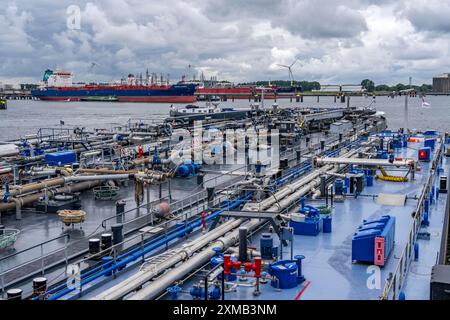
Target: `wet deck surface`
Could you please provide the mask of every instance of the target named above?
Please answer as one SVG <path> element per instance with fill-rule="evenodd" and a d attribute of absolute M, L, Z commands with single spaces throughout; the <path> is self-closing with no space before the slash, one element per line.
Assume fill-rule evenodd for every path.
<path fill-rule="evenodd" d="M 293 289 L 279 290 L 272 287 L 269 283 L 261 285 L 261 294 L 257 296 L 253 295 L 254 289 L 247 286 L 255 281 L 250 278 L 244 282 L 239 282 L 238 289 L 234 292 L 226 292 L 225 300 L 315 300 L 319 299 L 356 300 L 374 300 L 379 299 L 386 279 L 390 272 L 394 272 L 406 243 L 413 220 L 411 214 L 416 208 L 418 200 L 408 199 L 405 206 L 394 206 L 378 205 L 372 197 L 356 197 L 347 197 L 343 203 L 334 203 L 332 233 L 320 233 L 316 236 L 294 235 L 294 255 L 301 254 L 306 257 L 303 261 L 303 271 L 306 281 Z M 396 217 L 395 236 L 395 246 L 381 272 L 380 285 L 370 289 L 367 285 L 368 278 L 373 273 L 368 269 L 369 265 L 362 263 L 351 263 L 352 236 L 364 219 L 370 219 L 388 214 Z M 421 231 L 427 231 L 431 233 L 431 240 L 418 240 L 420 248 L 419 260 L 412 263 L 403 289 L 407 299 L 416 299 L 425 300 L 429 299 L 429 286 L 431 267 L 435 264 L 440 246 L 445 205 L 447 200 L 447 194 L 442 193 L 431 207 L 430 222 L 430 227 L 422 227 Z M 367 195 L 385 193 L 405 194 L 409 197 L 419 196 L 424 184 L 427 180 L 430 163 L 421 162 L 422 170 L 416 174 L 416 180 L 405 183 L 386 182 L 375 180 L 373 187 L 365 187 L 363 194 Z M 411 148 L 397 153 L 396 156 L 407 156 L 416 159 L 418 145 L 411 144 Z M 188 291 L 194 283 L 198 283 L 204 277 L 194 277 L 192 281 L 186 282 L 183 287 L 184 291 Z M 450 159 L 444 157 L 443 163 L 444 175 L 448 175 L 450 164 Z M 290 259 L 290 246 L 283 248 L 283 259 Z M 260 235 L 253 238 L 251 244 L 259 249 Z M 191 296 L 187 293 L 181 293 L 179 299 L 193 300 Z M 314 202 L 310 205 L 319 205 L 324 203 Z M 440 181 L 436 176 L 435 185 Z M 400 175 L 398 171 L 391 174 Z M 276 239 L 274 245 L 279 244 Z"/>
<path fill-rule="evenodd" d="M 42 266 L 49 267 L 44 273 L 50 279 L 55 279 L 49 283 L 52 283 L 64 275 L 64 268 L 66 257 L 71 262 L 77 260 L 88 252 L 88 239 L 93 238 L 100 238 L 101 234 L 110 231 L 110 227 L 117 222 L 115 216 L 116 209 L 115 204 L 117 199 L 125 200 L 127 204 L 125 210 L 131 210 L 124 215 L 124 231 L 125 235 L 132 233 L 151 223 L 151 218 L 145 206 L 137 213 L 134 197 L 134 184 L 130 182 L 129 186 L 121 187 L 119 195 L 112 200 L 95 200 L 92 191 L 82 192 L 82 209 L 86 211 L 88 215 L 86 221 L 82 224 L 68 227 L 60 222 L 57 214 L 47 214 L 34 211 L 30 208 L 27 212 L 23 211 L 23 220 L 16 220 L 14 215 L 3 215 L 3 222 L 7 227 L 16 228 L 21 230 L 20 236 L 12 249 L 3 250 L 0 257 L 8 256 L 37 244 L 66 235 L 70 236 L 66 250 L 64 250 L 66 239 L 63 237 L 48 243 L 43 246 L 32 249 L 0 262 L 0 271 L 9 271 L 2 276 L 1 282 L 6 285 L 33 274 L 41 274 Z M 195 177 L 173 179 L 170 184 L 171 194 L 171 204 L 195 194 L 199 193 L 199 199 L 204 199 L 199 204 L 206 208 L 206 192 L 204 187 L 198 185 Z M 214 185 L 223 186 L 230 184 L 237 177 L 223 176 L 216 174 L 206 174 L 204 180 L 204 186 Z M 159 203 L 159 186 L 152 186 L 150 193 L 150 200 L 156 204 Z M 169 199 L 168 185 L 163 183 L 162 194 L 163 198 Z M 59 263 L 64 263 L 63 267 L 52 271 L 52 266 Z M 234 170 L 236 166 L 221 166 L 221 169 Z M 185 203 L 177 203 L 173 209 L 179 209 Z M 114 218 L 107 221 L 102 226 L 102 221 L 110 217 Z M 134 245 L 139 241 L 132 241 L 127 245 Z M 41 259 L 43 253 L 45 259 Z M 29 288 L 23 291 L 28 292 Z"/>
<path fill-rule="evenodd" d="M 405 206 L 379 206 L 373 198 L 361 196 L 357 198 L 349 197 L 342 203 L 334 202 L 333 213 L 333 233 L 320 233 L 316 236 L 294 236 L 293 254 L 304 254 L 306 258 L 303 262 L 303 271 L 306 281 L 295 288 L 281 291 L 266 284 L 261 285 L 261 295 L 253 296 L 253 288 L 242 286 L 235 292 L 226 292 L 226 299 L 281 299 L 285 300 L 300 299 L 378 299 L 388 274 L 394 271 L 407 240 L 412 221 L 411 214 L 416 208 L 417 200 L 408 199 Z M 363 219 L 370 219 L 386 214 L 393 215 L 396 219 L 395 245 L 385 265 L 381 270 L 380 287 L 369 290 L 366 283 L 369 276 L 367 264 L 351 263 L 351 238 Z M 407 299 L 429 299 L 429 283 L 431 267 L 435 262 L 439 250 L 442 231 L 442 225 L 447 194 L 441 194 L 431 207 L 430 226 L 423 230 L 431 233 L 431 240 L 418 240 L 420 247 L 420 261 L 413 262 L 404 287 Z M 365 187 L 362 195 L 376 195 L 380 193 L 404 194 L 410 197 L 419 196 L 428 177 L 429 163 L 420 162 L 422 170 L 416 174 L 415 180 L 404 183 L 387 182 L 375 180 L 373 187 Z M 87 195 L 84 200 L 86 204 L 93 207 L 93 217 L 99 217 L 84 225 L 82 230 L 66 230 L 82 237 L 94 233 L 100 221 L 115 213 L 114 202 L 94 203 L 93 196 Z M 29 230 L 27 241 L 33 241 L 33 232 L 43 234 L 47 238 L 61 234 L 61 224 L 56 218 L 53 222 L 47 215 L 31 214 L 26 219 L 35 219 L 35 225 L 25 224 L 25 219 L 19 222 L 24 224 L 22 230 Z M 139 262 L 136 262 L 120 273 L 116 279 L 105 278 L 106 285 L 81 298 L 87 299 L 119 282 L 134 273 Z M 177 190 L 175 194 L 179 198 L 189 195 L 191 190 L 196 189 L 196 179 L 192 178 L 172 182 L 172 190 Z M 398 151 L 395 156 L 417 158 L 417 149 L 420 144 L 410 144 L 410 148 Z M 134 203 L 134 191 L 129 190 L 122 197 Z M 194 277 L 192 281 L 186 281 L 183 287 L 187 290 L 200 279 Z M 443 166 L 445 176 L 449 171 L 450 161 L 444 157 Z M 252 244 L 259 249 L 260 232 L 252 238 Z M 290 259 L 290 247 L 284 247 L 283 258 Z M 192 299 L 191 295 L 182 293 L 180 299 Z M 152 198 L 157 199 L 157 190 L 152 190 Z M 79 245 L 87 247 L 87 240 Z M 322 205 L 312 200 L 311 205 Z M 192 234 L 191 240 L 195 239 L 196 234 Z M 399 171 L 391 174 L 400 175 Z M 438 176 L 434 184 L 438 184 Z M 177 246 L 175 241 L 171 246 Z M 245 283 L 252 283 L 251 279 Z"/>

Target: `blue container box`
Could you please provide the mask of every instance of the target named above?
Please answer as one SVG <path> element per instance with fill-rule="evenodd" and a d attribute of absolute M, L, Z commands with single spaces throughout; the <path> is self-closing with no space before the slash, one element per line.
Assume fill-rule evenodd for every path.
<path fill-rule="evenodd" d="M 273 276 L 277 279 L 276 281 L 272 280 L 271 282 L 271 286 L 276 288 L 283 289 L 290 289 L 296 287 L 298 284 L 297 278 L 298 274 L 298 269 L 296 260 L 283 260 L 279 261 L 273 263 L 269 265 L 269 274 Z"/>
<path fill-rule="evenodd" d="M 438 136 L 439 134 L 439 132 L 435 130 L 429 130 L 425 131 L 423 135 L 426 136 Z"/>
<path fill-rule="evenodd" d="M 60 166 L 70 164 L 76 162 L 76 155 L 74 151 L 66 150 L 68 151 L 62 151 L 51 153 L 47 153 L 45 156 L 45 161 L 48 165 L 53 166 Z"/>
<path fill-rule="evenodd" d="M 358 261 L 374 263 L 375 239 L 377 237 L 381 237 L 385 239 L 384 256 L 386 262 L 394 246 L 395 234 L 395 217 L 386 215 L 381 217 L 381 219 L 376 219 L 368 221 L 363 221 L 363 224 L 358 228 L 357 232 L 353 235 L 352 244 L 352 261 Z"/>
<path fill-rule="evenodd" d="M 429 147 L 432 149 L 430 150 L 434 150 L 435 146 L 435 139 L 425 139 L 424 142 L 424 147 Z"/>
<path fill-rule="evenodd" d="M 321 219 L 314 219 L 306 217 L 304 222 L 300 222 L 290 221 L 289 224 L 294 230 L 294 234 L 297 235 L 305 235 L 316 236 L 320 231 L 321 227 L 320 225 Z"/>

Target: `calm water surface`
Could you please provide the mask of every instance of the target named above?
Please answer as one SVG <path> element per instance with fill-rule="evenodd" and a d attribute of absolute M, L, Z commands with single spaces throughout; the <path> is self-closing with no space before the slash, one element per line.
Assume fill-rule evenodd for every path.
<path fill-rule="evenodd" d="M 43 101 L 9 100 L 7 110 L 0 110 L 0 141 L 15 139 L 27 134 L 35 134 L 42 127 L 60 127 L 60 120 L 64 120 L 65 126 L 81 126 L 89 129 L 98 128 L 110 128 L 115 124 L 124 124 L 130 119 L 160 119 L 168 116 L 170 104 L 125 103 L 103 102 L 51 102 Z M 450 96 L 430 96 L 425 98 L 432 106 L 427 109 L 421 108 L 421 98 L 409 98 L 408 111 L 409 127 L 422 130 L 435 129 L 442 131 L 450 131 Z M 394 129 L 405 126 L 405 120 L 404 109 L 405 101 L 404 97 L 389 98 L 385 97 L 378 97 L 372 105 L 378 110 L 386 113 L 389 128 Z M 315 97 L 305 97 L 303 103 L 290 102 L 286 99 L 276 101 L 282 107 L 294 106 L 311 107 L 319 106 L 324 107 L 343 107 L 347 104 L 335 103 L 333 97 L 321 97 L 319 104 Z M 220 103 L 221 107 L 247 108 L 249 104 L 248 100 L 234 100 Z M 368 106 L 372 101 L 372 97 L 352 97 L 350 105 L 359 107 Z M 265 105 L 270 106 L 274 101 L 266 100 Z M 204 105 L 200 101 L 198 105 Z"/>

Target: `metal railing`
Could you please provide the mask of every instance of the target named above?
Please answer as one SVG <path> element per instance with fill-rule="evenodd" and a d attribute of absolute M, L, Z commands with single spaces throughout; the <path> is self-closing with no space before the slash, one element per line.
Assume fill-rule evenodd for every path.
<path fill-rule="evenodd" d="M 67 265 L 69 258 L 67 254 L 67 243 L 70 238 L 70 234 L 65 234 L 46 241 L 9 255 L 4 257 L 0 259 L 0 280 L 1 284 L 2 294 L 4 294 L 6 285 L 5 280 L 5 275 L 15 271 L 29 264 L 41 261 L 41 266 L 40 270 L 42 275 L 44 275 L 46 270 L 45 259 L 56 252 L 60 251 L 60 248 L 45 253 L 44 246 L 57 240 L 64 239 L 65 244 L 63 249 L 64 253 L 64 257 Z M 36 248 L 40 248 L 40 254 L 39 256 L 15 266 L 6 270 L 3 270 L 3 266 L 6 262 L 19 256 L 25 253 L 27 254 Z"/>
<path fill-rule="evenodd" d="M 420 230 L 425 207 L 424 203 L 428 200 L 429 195 L 434 182 L 436 169 L 434 168 L 439 160 L 441 156 L 443 145 L 442 139 L 440 146 L 435 158 L 431 169 L 429 173 L 430 174 L 419 198 L 418 203 L 414 212 L 413 220 L 409 232 L 407 243 L 403 249 L 394 272 L 389 274 L 389 276 L 386 280 L 383 290 L 380 296 L 380 300 L 396 300 L 402 288 L 411 263 L 414 245 L 417 239 L 417 236 Z"/>
<path fill-rule="evenodd" d="M 19 269 L 31 266 L 37 262 L 41 261 L 40 269 L 42 275 L 51 268 L 55 261 L 47 261 L 52 255 L 63 257 L 65 261 L 66 268 L 70 260 L 79 255 L 79 252 L 69 256 L 68 251 L 69 247 L 73 246 L 82 245 L 87 249 L 87 245 L 83 245 L 87 238 L 80 239 L 72 243 L 68 243 L 68 235 L 62 235 L 62 236 L 52 239 L 46 241 L 13 254 L 0 259 L 1 266 L 11 259 L 35 249 L 41 247 L 41 253 L 38 257 L 30 259 L 18 265 L 8 269 L 1 268 L 0 279 L 2 291 L 11 284 L 10 280 L 7 284 L 5 278 Z M 134 232 L 147 225 L 154 225 L 154 208 L 162 201 L 167 200 L 167 196 L 150 203 L 144 203 L 136 207 L 126 211 L 119 215 L 115 214 L 103 220 L 96 231 L 100 228 L 107 230 L 120 219 L 120 221 L 123 225 L 124 235 L 129 235 Z M 207 191 L 203 189 L 186 198 L 170 203 L 171 212 L 176 214 L 172 217 L 156 226 L 163 228 L 163 234 L 167 234 L 170 229 L 179 222 L 185 221 L 195 215 L 207 210 Z M 55 241 L 67 236 L 64 246 L 45 253 L 43 247 L 47 244 Z M 217 191 L 223 189 L 232 185 L 237 181 L 234 179 L 230 179 L 216 186 Z M 226 195 L 219 195 L 215 197 L 214 204 L 228 200 Z M 224 174 L 207 180 L 216 182 L 219 177 L 224 176 Z M 141 210 L 146 210 L 145 214 L 140 213 Z M 34 268 L 34 272 L 39 271 Z M 240 179 L 243 177 L 236 177 Z"/>

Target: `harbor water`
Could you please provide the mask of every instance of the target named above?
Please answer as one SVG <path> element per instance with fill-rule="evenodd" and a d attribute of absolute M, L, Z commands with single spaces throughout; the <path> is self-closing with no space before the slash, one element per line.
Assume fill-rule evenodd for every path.
<path fill-rule="evenodd" d="M 10 140 L 29 134 L 35 134 L 39 128 L 60 126 L 62 120 L 65 126 L 71 126 L 85 127 L 86 129 L 101 128 L 109 129 L 115 125 L 122 125 L 130 119 L 162 119 L 168 116 L 172 104 L 146 103 L 89 102 L 58 102 L 19 100 L 9 100 L 8 109 L 0 111 L 0 140 Z M 450 96 L 427 96 L 424 100 L 432 105 L 428 108 L 422 108 L 422 99 L 418 97 L 408 98 L 408 123 L 410 128 L 424 130 L 432 128 L 442 131 L 450 131 Z M 372 97 L 356 97 L 351 97 L 350 106 L 357 107 L 371 106 L 386 113 L 389 129 L 396 129 L 405 126 L 405 97 L 392 98 L 384 96 L 376 98 L 374 103 Z M 316 97 L 304 97 L 303 103 L 291 102 L 287 99 L 278 99 L 277 104 L 281 107 L 345 107 L 346 103 L 334 102 L 334 97 L 320 97 L 318 104 Z M 220 104 L 221 107 L 246 108 L 251 104 L 247 99 L 233 101 L 229 100 Z M 265 100 L 265 107 L 270 106 L 274 100 Z M 197 102 L 201 106 L 206 102 Z"/>

